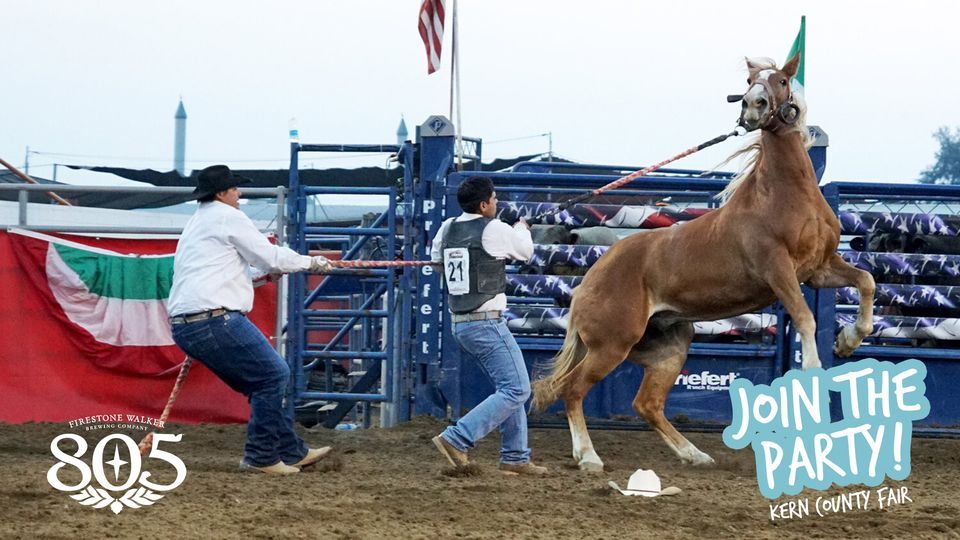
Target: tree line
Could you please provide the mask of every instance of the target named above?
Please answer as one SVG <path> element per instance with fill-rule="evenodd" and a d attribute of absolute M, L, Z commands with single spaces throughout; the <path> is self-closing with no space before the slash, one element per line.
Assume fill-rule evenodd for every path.
<path fill-rule="evenodd" d="M 941 145 L 935 157 L 936 161 L 933 165 L 921 173 L 920 182 L 928 184 L 949 184 L 960 185 L 960 128 L 956 128 L 952 131 L 946 127 L 940 127 L 933 135 Z"/>

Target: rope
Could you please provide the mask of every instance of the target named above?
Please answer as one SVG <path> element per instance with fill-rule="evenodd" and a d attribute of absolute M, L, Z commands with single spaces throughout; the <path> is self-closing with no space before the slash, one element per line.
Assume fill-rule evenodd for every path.
<path fill-rule="evenodd" d="M 159 420 L 161 426 L 165 423 L 169 415 L 173 405 L 181 389 L 192 364 L 192 359 L 188 356 L 185 358 L 173 388 Z M 150 431 L 142 440 L 138 446 L 141 455 L 146 455 L 151 447 L 154 433 Z"/>
<path fill-rule="evenodd" d="M 399 260 L 391 261 L 363 260 L 330 260 L 329 263 L 336 268 L 366 268 L 389 267 L 420 266 L 438 264 L 431 261 L 403 261 Z"/>
<path fill-rule="evenodd" d="M 721 142 L 732 136 L 741 135 L 737 129 L 729 133 L 721 135 L 686 150 L 668 159 L 622 177 L 603 186 L 572 198 L 560 204 L 555 208 L 533 217 L 527 220 L 531 223 L 537 223 L 543 220 L 546 216 L 563 211 L 570 207 L 610 190 L 616 189 L 639 178 L 659 169 L 666 165 Z"/>
<path fill-rule="evenodd" d="M 529 223 L 535 223 L 540 221 L 546 216 L 563 211 L 572 206 L 610 190 L 616 189 L 636 179 L 659 169 L 668 164 L 721 142 L 732 136 L 737 136 L 741 133 L 736 130 L 716 137 L 698 145 L 690 148 L 670 158 L 620 178 L 601 187 L 584 193 L 558 205 L 556 208 L 530 218 Z M 420 266 L 438 264 L 430 261 L 383 261 L 361 260 L 329 260 L 330 264 L 335 268 L 368 268 L 387 267 Z"/>
<path fill-rule="evenodd" d="M 18 177 L 31 184 L 39 184 L 39 182 L 22 172 L 12 165 L 1 158 L 0 159 L 0 165 L 4 166 Z M 70 203 L 61 197 L 50 191 L 47 191 L 46 194 L 60 205 L 68 206 L 72 206 Z"/>

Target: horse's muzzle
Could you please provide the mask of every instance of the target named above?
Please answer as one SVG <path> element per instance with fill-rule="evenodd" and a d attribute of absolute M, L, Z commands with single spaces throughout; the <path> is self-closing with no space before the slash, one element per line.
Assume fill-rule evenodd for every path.
<path fill-rule="evenodd" d="M 747 132 L 751 132 L 759 128 L 760 124 L 759 120 L 748 121 L 742 116 L 738 119 L 737 126 L 743 129 Z"/>

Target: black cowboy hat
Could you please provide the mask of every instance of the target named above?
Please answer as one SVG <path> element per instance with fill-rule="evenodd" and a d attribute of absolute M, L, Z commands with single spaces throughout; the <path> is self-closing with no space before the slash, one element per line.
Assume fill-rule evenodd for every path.
<path fill-rule="evenodd" d="M 251 179 L 233 174 L 231 170 L 225 165 L 215 165 L 202 169 L 198 175 L 198 184 L 192 194 L 194 198 L 198 199 L 241 185 L 251 183 Z"/>

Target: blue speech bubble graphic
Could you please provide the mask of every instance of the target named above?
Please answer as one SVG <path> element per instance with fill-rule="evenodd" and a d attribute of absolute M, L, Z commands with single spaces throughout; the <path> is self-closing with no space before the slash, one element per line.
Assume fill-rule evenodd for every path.
<path fill-rule="evenodd" d="M 758 485 L 763 496 L 773 499 L 783 494 L 795 495 L 805 488 L 823 490 L 834 484 L 841 486 L 852 484 L 879 485 L 884 479 L 903 480 L 910 474 L 910 450 L 913 422 L 929 415 L 930 405 L 925 395 L 926 367 L 921 361 L 912 359 L 896 363 L 866 359 L 825 370 L 818 368 L 805 371 L 794 370 L 766 385 L 756 385 L 743 378 L 733 380 L 729 390 L 733 413 L 733 421 L 723 432 L 723 441 L 730 448 L 741 449 L 751 445 L 755 455 Z M 830 392 L 840 395 L 843 419 L 831 422 L 829 407 Z"/>

